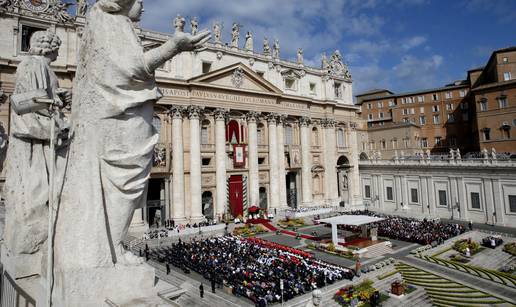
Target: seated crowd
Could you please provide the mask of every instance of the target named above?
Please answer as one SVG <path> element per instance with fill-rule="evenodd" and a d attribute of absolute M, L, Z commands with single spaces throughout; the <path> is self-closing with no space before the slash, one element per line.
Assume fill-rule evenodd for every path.
<path fill-rule="evenodd" d="M 182 269 L 186 272 L 193 270 L 219 285 L 231 287 L 233 294 L 246 297 L 253 301 L 257 306 L 264 306 L 281 301 L 280 279 L 284 284 L 283 294 L 284 300 L 288 300 L 296 296 L 345 278 L 352 280 L 354 274 L 352 270 L 323 263 L 305 255 L 304 252 L 269 243 L 262 240 L 248 239 L 230 235 L 186 243 L 181 241 L 172 245 L 153 250 L 149 257 L 162 263 L 171 264 Z"/>
<path fill-rule="evenodd" d="M 366 215 L 384 218 L 385 220 L 371 224 L 368 228 L 378 227 L 378 235 L 393 239 L 417 243 L 424 245 L 430 244 L 435 245 L 443 243 L 446 240 L 461 234 L 465 232 L 465 228 L 461 225 L 452 223 L 446 224 L 439 221 L 432 221 L 425 219 L 421 220 L 413 218 L 409 218 L 382 214 L 369 211 L 352 211 L 345 214 L 352 215 Z M 360 227 L 343 225 L 339 225 L 339 228 L 352 231 L 360 231 Z"/>
<path fill-rule="evenodd" d="M 205 227 L 214 225 L 218 225 L 215 221 L 211 220 L 209 221 L 191 224 L 181 225 L 183 224 L 175 224 L 173 220 L 166 220 L 163 226 L 157 228 L 151 229 L 144 234 L 142 239 L 145 240 L 163 238 L 169 237 L 170 232 L 175 232 L 180 233 L 182 230 L 194 228 Z"/>
<path fill-rule="evenodd" d="M 317 211 L 325 209 L 332 209 L 335 207 L 329 206 L 315 206 L 311 207 L 306 207 L 294 208 L 286 209 L 285 211 L 288 213 L 300 213 Z"/>

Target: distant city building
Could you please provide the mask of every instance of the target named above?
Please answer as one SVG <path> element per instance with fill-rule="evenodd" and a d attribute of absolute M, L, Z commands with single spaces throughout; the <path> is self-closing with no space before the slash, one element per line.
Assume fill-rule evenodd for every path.
<path fill-rule="evenodd" d="M 516 47 L 494 51 L 485 68 L 476 69 L 468 71 L 468 79 L 457 81 L 440 88 L 419 90 L 398 94 L 386 89 L 375 89 L 356 96 L 362 119 L 367 122 L 368 138 L 359 140 L 361 150 L 369 155 L 380 151 L 383 158 L 393 158 L 395 152 L 409 149 L 397 140 L 401 131 L 396 131 L 395 127 L 406 130 L 402 124 L 410 124 L 420 127 L 419 131 L 412 130 L 406 137 L 416 142 L 416 146 L 407 152 L 423 154 L 429 151 L 434 154 L 445 154 L 451 149 L 459 149 L 462 153 L 494 149 L 499 152 L 516 152 L 516 138 L 515 134 L 516 124 L 516 81 L 514 77 L 516 73 Z M 380 139 L 376 137 L 381 126 L 389 129 L 390 134 Z"/>

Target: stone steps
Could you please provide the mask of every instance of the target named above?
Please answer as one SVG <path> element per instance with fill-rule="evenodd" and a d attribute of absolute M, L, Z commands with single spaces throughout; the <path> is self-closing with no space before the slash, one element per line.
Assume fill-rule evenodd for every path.
<path fill-rule="evenodd" d="M 391 254 L 393 253 L 393 249 L 383 243 L 382 243 L 367 247 L 367 252 L 365 255 L 366 258 L 374 258 L 386 255 L 387 254 Z"/>

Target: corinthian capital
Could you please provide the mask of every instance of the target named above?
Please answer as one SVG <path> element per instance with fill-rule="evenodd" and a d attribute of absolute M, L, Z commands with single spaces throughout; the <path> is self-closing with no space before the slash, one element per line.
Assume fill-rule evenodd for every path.
<path fill-rule="evenodd" d="M 248 122 L 252 122 L 256 123 L 258 120 L 261 114 L 260 112 L 252 111 L 251 111 L 247 113 L 245 117 Z"/>
<path fill-rule="evenodd" d="M 187 110 L 189 119 L 200 119 L 200 117 L 202 114 L 203 109 L 199 106 L 191 105 L 193 106 L 189 106 Z"/>
<path fill-rule="evenodd" d="M 279 114 L 277 118 L 277 121 L 278 125 L 283 125 L 285 124 L 287 119 L 287 115 L 283 114 Z"/>
<path fill-rule="evenodd" d="M 304 116 L 299 119 L 300 126 L 301 125 L 303 127 L 308 127 L 311 123 L 311 119 L 310 117 L 306 117 Z"/>
<path fill-rule="evenodd" d="M 185 111 L 185 108 L 182 106 L 174 105 L 170 108 L 169 113 L 169 115 L 174 119 L 182 119 Z"/>
<path fill-rule="evenodd" d="M 329 118 L 325 118 L 321 120 L 321 123 L 324 128 L 334 128 L 336 123 L 337 122 L 333 119 Z"/>
<path fill-rule="evenodd" d="M 218 108 L 214 110 L 214 115 L 216 120 L 224 121 L 226 120 L 230 110 L 222 108 Z"/>
<path fill-rule="evenodd" d="M 275 125 L 277 123 L 279 114 L 275 113 L 269 113 L 266 118 L 267 118 L 268 123 L 271 124 Z"/>

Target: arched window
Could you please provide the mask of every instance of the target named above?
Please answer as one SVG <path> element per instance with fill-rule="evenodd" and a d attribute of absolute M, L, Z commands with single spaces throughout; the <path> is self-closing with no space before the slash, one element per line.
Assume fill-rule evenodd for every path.
<path fill-rule="evenodd" d="M 337 135 L 338 147 L 345 147 L 345 137 L 344 130 L 341 128 L 340 127 L 337 131 Z"/>
<path fill-rule="evenodd" d="M 319 133 L 317 128 L 315 127 L 313 127 L 312 132 L 312 146 L 317 146 L 321 145 L 319 143 Z"/>
<path fill-rule="evenodd" d="M 237 121 L 233 120 L 231 120 L 228 124 L 226 130 L 226 141 L 230 143 L 231 144 L 239 144 L 240 142 L 240 127 Z"/>
<path fill-rule="evenodd" d="M 294 137 L 293 127 L 291 125 L 287 125 L 285 128 L 284 141 L 286 146 L 287 145 L 293 145 L 293 141 Z"/>

